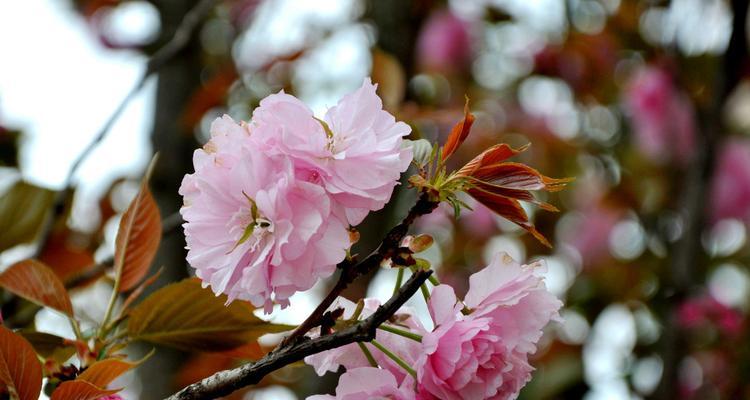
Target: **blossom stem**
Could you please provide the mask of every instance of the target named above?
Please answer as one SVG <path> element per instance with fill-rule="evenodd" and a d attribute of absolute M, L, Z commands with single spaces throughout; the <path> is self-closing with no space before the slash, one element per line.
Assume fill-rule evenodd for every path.
<path fill-rule="evenodd" d="M 422 294 L 426 302 L 429 303 L 430 297 L 429 289 L 428 289 L 426 284 L 422 284 L 420 287 Z"/>
<path fill-rule="evenodd" d="M 404 360 L 394 353 L 389 350 L 376 340 L 373 339 L 371 342 L 373 346 L 374 346 L 397 364 L 413 377 L 416 378 L 416 371 L 409 366 Z"/>
<path fill-rule="evenodd" d="M 398 268 L 398 270 L 395 284 L 393 292 L 394 294 L 398 291 L 402 284 L 404 275 L 404 268 Z"/>
<path fill-rule="evenodd" d="M 360 342 L 356 342 L 364 354 L 368 361 L 371 366 L 377 368 L 378 364 L 374 358 L 371 352 L 367 348 L 364 343 Z"/>
<path fill-rule="evenodd" d="M 434 274 L 430 276 L 428 280 L 432 285 L 436 286 L 440 285 L 440 282 L 437 277 L 436 278 L 435 274 Z"/>
<path fill-rule="evenodd" d="M 378 328 L 378 329 L 398 335 L 421 343 L 422 339 L 421 335 L 389 325 L 382 324 Z"/>

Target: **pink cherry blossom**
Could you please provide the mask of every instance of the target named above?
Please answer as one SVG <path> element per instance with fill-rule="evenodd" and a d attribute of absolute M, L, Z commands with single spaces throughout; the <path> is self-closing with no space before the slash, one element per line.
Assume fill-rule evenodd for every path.
<path fill-rule="evenodd" d="M 642 153 L 652 160 L 658 162 L 671 161 L 683 164 L 688 161 L 694 152 L 696 131 L 693 107 L 686 95 L 682 93 L 676 88 L 671 75 L 661 68 L 655 67 L 646 67 L 639 70 L 629 84 L 625 94 L 626 106 L 631 115 L 636 144 Z"/>
<path fill-rule="evenodd" d="M 528 361 L 528 355 L 536 351 L 536 344 L 541 337 L 543 327 L 552 319 L 556 318 L 561 302 L 548 292 L 540 275 L 544 267 L 541 262 L 528 265 L 520 265 L 505 253 L 496 256 L 489 266 L 471 276 L 469 289 L 464 304 L 473 311 L 467 316 L 460 311 L 463 307 L 457 300 L 452 287 L 444 284 L 434 288 L 429 304 L 430 313 L 436 326 L 435 330 L 423 336 L 422 342 L 424 354 L 416 364 L 418 386 L 421 398 L 458 399 L 515 399 L 520 390 L 530 379 L 532 368 Z"/>
<path fill-rule="evenodd" d="M 188 251 L 187 259 L 199 278 L 215 292 L 228 294 L 229 301 L 240 299 L 251 301 L 255 306 L 264 306 L 266 314 L 271 312 L 274 301 L 286 307 L 290 296 L 297 291 L 308 289 L 321 277 L 330 275 L 335 269 L 335 265 L 344 259 L 349 243 L 348 234 L 344 222 L 331 215 L 332 209 L 328 194 L 318 185 L 296 179 L 291 159 L 281 154 L 267 155 L 255 148 L 247 129 L 225 116 L 212 124 L 212 138 L 203 148 L 195 151 L 193 160 L 196 172 L 185 176 L 179 193 L 185 198 L 181 212 L 183 218 Z"/>
<path fill-rule="evenodd" d="M 359 89 L 343 97 L 338 104 L 327 111 L 323 119 L 317 119 L 306 105 L 294 97 L 282 92 L 266 97 L 254 111 L 251 126 L 253 140 L 258 141 L 263 151 L 269 154 L 285 154 L 292 158 L 297 179 L 321 185 L 331 197 L 334 203 L 333 212 L 352 225 L 360 223 L 369 212 L 381 209 L 389 200 L 401 173 L 407 169 L 413 157 L 410 148 L 402 148 L 402 138 L 410 133 L 410 127 L 402 122 L 396 122 L 393 116 L 382 109 L 382 102 L 376 93 L 376 86 L 366 79 Z"/>
<path fill-rule="evenodd" d="M 729 139 L 721 148 L 717 157 L 717 164 L 712 183 L 710 207 L 709 214 L 713 222 L 728 218 L 735 218 L 750 223 L 750 140 L 742 139 Z"/>
<path fill-rule="evenodd" d="M 335 372 L 342 366 L 349 370 L 362 367 L 371 366 L 358 344 L 350 344 L 335 349 L 323 352 L 306 357 L 304 361 L 315 368 L 316 372 L 321 376 L 328 372 Z M 421 354 L 422 350 L 420 344 L 414 340 L 384 331 L 378 330 L 376 334 L 376 340 L 395 353 L 408 363 L 413 365 Z M 397 312 L 391 320 L 397 321 L 398 327 L 420 335 L 427 332 L 409 307 L 404 307 Z M 407 376 L 405 371 L 389 358 L 369 344 L 365 344 L 380 367 L 389 371 L 401 383 Z M 352 317 L 356 305 L 347 299 L 339 298 L 329 309 L 344 308 L 343 318 L 348 319 Z M 360 318 L 366 318 L 374 312 L 380 304 L 379 300 L 369 298 L 364 300 L 364 306 Z"/>
<path fill-rule="evenodd" d="M 335 396 L 327 395 L 319 395 L 308 397 L 307 400 L 368 400 L 379 399 L 402 400 L 412 400 L 416 398 L 416 394 L 410 386 L 413 386 L 413 379 L 405 380 L 400 386 L 392 373 L 387 370 L 373 367 L 363 367 L 349 370 L 340 377 Z"/>

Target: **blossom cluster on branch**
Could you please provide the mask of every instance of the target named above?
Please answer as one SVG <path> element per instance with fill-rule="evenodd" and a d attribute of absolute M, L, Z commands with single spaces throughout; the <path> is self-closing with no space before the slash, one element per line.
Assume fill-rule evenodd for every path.
<path fill-rule="evenodd" d="M 352 344 L 306 357 L 305 362 L 313 366 L 320 375 L 344 366 L 348 371 L 341 376 L 335 396 L 311 396 L 310 400 L 362 400 L 384 397 L 398 399 L 513 399 L 529 380 L 533 369 L 528 361 L 528 355 L 534 353 L 543 328 L 552 319 L 558 319 L 558 310 L 563 304 L 547 290 L 541 275 L 546 267 L 542 261 L 522 266 L 505 253 L 496 254 L 489 266 L 469 277 L 469 290 L 463 301 L 458 301 L 452 287 L 446 284 L 435 285 L 428 302 L 432 329 L 426 329 L 411 309 L 404 308 L 397 312 L 388 324 L 382 325 L 372 344 Z M 358 318 L 358 312 L 364 317 L 374 312 L 378 304 L 376 299 L 365 299 L 359 312 L 354 304 L 343 299 L 335 306 L 346 309 L 343 325 Z"/>
<path fill-rule="evenodd" d="M 331 275 L 339 262 L 343 261 L 351 244 L 348 227 L 360 223 L 370 211 L 381 209 L 389 199 L 401 173 L 407 169 L 412 158 L 410 147 L 402 148 L 402 137 L 410 133 L 410 128 L 382 109 L 382 102 L 375 92 L 376 86 L 367 81 L 356 91 L 346 96 L 321 119 L 316 118 L 308 107 L 294 97 L 282 92 L 265 98 L 254 112 L 251 123 L 236 124 L 228 115 L 216 120 L 211 127 L 212 139 L 194 154 L 195 173 L 186 176 L 180 189 L 186 205 L 181 209 L 188 248 L 188 261 L 196 270 L 196 274 L 216 293 L 226 293 L 230 299 L 247 300 L 271 313 L 274 302 L 284 307 L 289 305 L 289 297 L 298 291 L 309 289 L 319 278 Z"/>

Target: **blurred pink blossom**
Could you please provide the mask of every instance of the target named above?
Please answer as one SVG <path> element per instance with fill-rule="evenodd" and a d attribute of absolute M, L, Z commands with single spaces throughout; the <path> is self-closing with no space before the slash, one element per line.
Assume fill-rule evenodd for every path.
<path fill-rule="evenodd" d="M 721 148 L 717 156 L 717 163 L 712 184 L 709 215 L 712 222 L 716 222 L 723 219 L 734 218 L 750 223 L 750 140 L 744 139 L 729 139 Z"/>
<path fill-rule="evenodd" d="M 690 159 L 694 152 L 696 131 L 693 107 L 688 97 L 675 86 L 672 76 L 662 68 L 651 66 L 640 68 L 630 81 L 625 92 L 625 104 L 630 114 L 637 147 L 645 156 L 658 163 L 673 162 L 684 164 Z"/>
<path fill-rule="evenodd" d="M 582 209 L 579 213 L 580 218 L 569 227 L 562 232 L 561 240 L 568 245 L 572 247 L 578 252 L 585 267 L 594 267 L 609 255 L 609 239 L 610 233 L 614 227 L 622 217 L 622 211 L 607 207 L 601 204 L 593 204 L 590 208 Z"/>
<path fill-rule="evenodd" d="M 742 314 L 738 311 L 726 306 L 710 295 L 703 295 L 703 296 L 692 298 L 687 300 L 681 304 L 678 310 L 678 320 L 680 324 L 687 328 L 693 328 L 712 325 L 716 327 L 725 335 L 731 337 L 737 337 L 742 331 L 744 322 Z"/>
<path fill-rule="evenodd" d="M 440 72 L 454 72 L 462 69 L 469 65 L 472 53 L 472 43 L 469 32 L 469 24 L 449 11 L 443 10 L 431 14 L 424 24 L 417 40 L 417 63 L 428 69 Z"/>

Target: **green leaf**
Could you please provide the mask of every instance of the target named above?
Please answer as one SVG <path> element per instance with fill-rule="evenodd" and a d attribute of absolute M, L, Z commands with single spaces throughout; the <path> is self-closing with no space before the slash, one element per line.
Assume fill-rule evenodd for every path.
<path fill-rule="evenodd" d="M 0 252 L 20 244 L 33 242 L 49 214 L 52 204 L 55 199 L 55 192 L 22 181 L 18 181 L 6 191 L 0 195 Z"/>
<path fill-rule="evenodd" d="M 291 329 L 291 326 L 274 324 L 261 320 L 253 314 L 254 307 L 247 302 L 236 300 L 225 306 L 227 299 L 226 295 L 216 296 L 209 290 L 202 288 L 199 279 L 191 278 L 167 286 L 156 291 L 132 309 L 128 322 L 128 333 L 131 338 L 186 350 L 217 351 L 231 350 L 245 344 L 256 342 L 259 337 L 267 333 L 276 333 Z"/>

